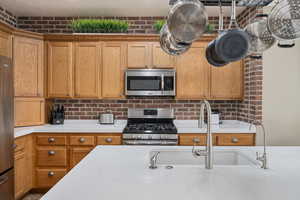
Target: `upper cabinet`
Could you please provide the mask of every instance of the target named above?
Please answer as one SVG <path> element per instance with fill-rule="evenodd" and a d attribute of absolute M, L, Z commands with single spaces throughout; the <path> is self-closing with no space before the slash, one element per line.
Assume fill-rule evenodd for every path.
<path fill-rule="evenodd" d="M 0 30 L 0 55 L 3 56 L 10 57 L 11 59 L 12 55 L 12 38 L 11 34 L 8 33 Z"/>
<path fill-rule="evenodd" d="M 16 36 L 14 38 L 13 52 L 14 54 L 14 74 L 15 96 L 18 97 L 42 97 L 44 94 L 44 55 L 43 51 L 44 49 L 42 40 L 28 38 Z"/>
<path fill-rule="evenodd" d="M 77 42 L 75 46 L 75 56 L 74 79 L 74 84 L 75 88 L 74 97 L 85 98 L 96 98 L 100 97 L 100 75 L 101 53 L 101 42 Z"/>
<path fill-rule="evenodd" d="M 51 97 L 67 98 L 73 96 L 73 47 L 72 42 L 48 42 L 48 96 Z"/>
<path fill-rule="evenodd" d="M 209 77 L 210 67 L 206 60 L 205 56 L 205 52 L 206 44 L 204 43 L 194 43 L 188 51 L 177 58 L 176 66 L 177 76 L 177 99 L 209 99 Z"/>
<path fill-rule="evenodd" d="M 169 55 L 162 50 L 159 43 L 154 43 L 153 42 L 151 50 L 152 48 L 151 63 L 153 68 L 174 68 L 175 62 L 175 57 L 170 55 Z"/>
<path fill-rule="evenodd" d="M 175 57 L 171 56 L 167 54 L 160 48 L 160 44 L 156 42 L 129 42 L 127 46 L 127 68 L 133 68 L 131 69 L 140 68 L 172 68 L 174 67 L 174 63 Z"/>
<path fill-rule="evenodd" d="M 127 68 L 149 68 L 150 66 L 150 47 L 151 47 L 150 43 L 146 42 L 129 42 L 127 46 Z"/>
<path fill-rule="evenodd" d="M 227 100 L 234 99 L 242 99 L 243 97 L 243 73 L 244 75 L 243 61 L 238 61 L 228 64 L 227 66 L 221 67 L 212 67 L 211 70 L 211 98 L 214 99 L 220 99 L 224 100 L 229 99 Z"/>
<path fill-rule="evenodd" d="M 105 42 L 107 43 L 103 43 L 102 54 L 102 97 L 105 98 L 109 98 L 114 99 L 123 98 L 124 96 L 124 74 L 126 58 L 126 43 L 120 42 Z"/>

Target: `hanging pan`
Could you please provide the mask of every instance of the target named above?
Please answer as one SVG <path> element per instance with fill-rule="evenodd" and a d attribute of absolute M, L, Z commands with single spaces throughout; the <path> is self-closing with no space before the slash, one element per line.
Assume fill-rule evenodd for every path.
<path fill-rule="evenodd" d="M 175 56 L 182 54 L 188 50 L 191 46 L 191 44 L 184 43 L 182 42 L 180 43 L 175 41 L 168 29 L 167 25 L 165 24 L 162 28 L 160 32 L 160 45 L 161 47 L 167 54 Z"/>
<path fill-rule="evenodd" d="M 208 45 L 206 49 L 206 56 L 207 60 L 212 66 L 219 67 L 225 66 L 229 62 L 226 62 L 220 58 L 219 57 L 216 53 L 215 48 L 216 40 L 212 40 Z M 221 1 L 219 1 L 219 5 L 220 9 L 219 14 L 219 31 L 218 29 L 219 34 L 221 34 L 223 30 L 223 12 L 222 8 Z"/>
<path fill-rule="evenodd" d="M 208 18 L 204 5 L 198 0 L 178 0 L 172 7 L 169 12 L 167 23 L 168 28 L 173 38 L 178 42 L 191 43 L 199 38 L 204 32 L 207 24 Z"/>
<path fill-rule="evenodd" d="M 280 0 L 272 9 L 269 15 L 268 22 L 268 27 L 270 31 L 273 35 L 275 37 L 279 40 L 294 40 L 300 38 L 300 0 Z"/>
<path fill-rule="evenodd" d="M 248 34 L 250 43 L 249 52 L 251 54 L 258 54 L 262 53 L 270 48 L 276 43 L 276 39 L 274 38 L 272 34 L 269 30 L 267 25 L 268 15 L 264 14 L 258 14 L 252 22 L 246 26 L 245 31 Z"/>
<path fill-rule="evenodd" d="M 228 30 L 224 31 L 220 34 L 216 40 L 215 47 L 216 54 L 225 62 L 232 62 L 237 61 L 244 58 L 247 54 L 249 49 L 250 44 L 249 43 L 249 37 L 247 33 L 239 28 L 237 23 L 236 20 L 236 1 L 232 0 L 232 11 L 230 25 Z"/>

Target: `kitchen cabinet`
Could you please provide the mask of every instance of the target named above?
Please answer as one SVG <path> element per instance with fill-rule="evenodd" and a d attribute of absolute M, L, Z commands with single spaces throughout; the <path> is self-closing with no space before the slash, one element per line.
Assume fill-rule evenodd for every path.
<path fill-rule="evenodd" d="M 223 67 L 211 67 L 211 98 L 214 99 L 220 99 L 224 100 L 229 99 L 227 100 L 234 99 L 243 99 L 243 80 L 244 74 L 243 61 L 238 61 L 229 64 Z"/>
<path fill-rule="evenodd" d="M 102 134 L 103 135 L 97 136 L 97 145 L 121 145 L 122 143 L 122 136 L 119 134 L 110 134 L 106 135 Z"/>
<path fill-rule="evenodd" d="M 177 92 L 176 99 L 209 99 L 209 82 L 210 70 L 211 66 L 208 63 L 205 57 L 205 53 L 206 43 L 199 42 L 193 44 L 191 48 L 185 53 L 178 57 L 176 62 L 177 78 Z"/>
<path fill-rule="evenodd" d="M 3 56 L 10 57 L 11 59 L 12 55 L 12 36 L 11 34 L 0 30 L 0 55 Z"/>
<path fill-rule="evenodd" d="M 48 80 L 48 96 L 51 97 L 69 98 L 73 96 L 73 46 L 72 42 L 48 42 Z"/>
<path fill-rule="evenodd" d="M 54 185 L 62 178 L 67 174 L 67 170 L 65 169 L 37 169 L 36 172 L 36 176 L 37 176 L 36 180 L 36 184 L 37 188 L 47 188 L 47 189 L 53 186 Z"/>
<path fill-rule="evenodd" d="M 126 51 L 126 43 L 120 42 L 107 42 L 103 44 L 102 51 L 102 98 L 108 98 L 113 99 L 124 98 L 124 75 L 125 65 L 126 57 L 125 59 Z"/>
<path fill-rule="evenodd" d="M 70 153 L 70 168 L 72 168 L 78 164 L 90 151 L 93 151 L 91 150 L 95 147 L 72 147 Z"/>
<path fill-rule="evenodd" d="M 213 136 L 213 145 L 220 146 L 254 146 L 255 144 L 255 134 L 249 133 L 236 133 L 230 134 L 228 133 L 224 134 L 218 133 L 214 133 Z M 187 133 L 183 134 L 179 134 L 179 145 L 186 146 L 194 146 L 192 145 L 199 146 L 205 146 L 206 144 L 206 133 L 204 134 L 192 134 Z"/>
<path fill-rule="evenodd" d="M 15 126 L 25 126 L 40 125 L 45 123 L 45 99 L 41 98 L 21 98 L 17 97 L 16 99 L 15 97 L 15 107 L 14 111 L 15 121 Z"/>
<path fill-rule="evenodd" d="M 101 92 L 99 90 L 101 87 L 100 83 L 100 79 L 101 49 L 101 43 L 97 42 L 77 42 L 75 45 L 75 58 L 74 77 L 74 81 L 75 89 L 74 96 L 81 98 L 98 98 Z"/>
<path fill-rule="evenodd" d="M 24 137 L 17 138 L 15 141 L 15 148 L 14 163 L 15 191 L 15 198 L 17 199 L 21 197 L 29 191 L 32 187 L 32 172 L 33 168 L 32 163 L 32 143 L 31 136 L 22 136 Z"/>
<path fill-rule="evenodd" d="M 146 68 L 150 67 L 150 60 L 151 46 L 149 42 L 129 42 L 127 45 L 127 68 Z"/>
<path fill-rule="evenodd" d="M 152 43 L 152 47 L 151 64 L 153 68 L 174 68 L 175 64 L 175 61 L 176 57 L 174 56 L 169 55 L 162 50 L 160 46 L 160 43 Z"/>
<path fill-rule="evenodd" d="M 14 75 L 15 97 L 43 97 L 44 83 L 44 55 L 43 51 L 44 49 L 43 45 L 43 41 L 35 39 L 27 38 L 23 37 L 15 36 L 13 41 L 14 65 Z"/>
<path fill-rule="evenodd" d="M 138 68 L 138 69 L 143 68 L 172 68 L 174 67 L 174 63 L 175 57 L 169 55 L 164 52 L 161 48 L 159 43 L 157 42 L 129 42 L 127 46 L 127 68 L 131 69 Z"/>

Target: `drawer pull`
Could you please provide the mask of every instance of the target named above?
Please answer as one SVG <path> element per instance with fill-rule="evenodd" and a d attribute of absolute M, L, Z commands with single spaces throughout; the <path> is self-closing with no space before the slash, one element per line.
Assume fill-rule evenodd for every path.
<path fill-rule="evenodd" d="M 48 155 L 55 155 L 55 151 L 50 151 L 49 150 Z"/>
<path fill-rule="evenodd" d="M 196 144 L 200 143 L 200 138 L 193 138 L 193 142 Z"/>
<path fill-rule="evenodd" d="M 48 174 L 49 177 L 52 177 L 56 174 L 54 172 L 50 171 Z"/>
<path fill-rule="evenodd" d="M 232 138 L 232 143 L 238 143 L 239 141 L 239 139 L 235 137 Z"/>
<path fill-rule="evenodd" d="M 13 149 L 17 149 L 18 145 L 17 144 L 13 144 Z"/>
<path fill-rule="evenodd" d="M 80 143 L 84 143 L 85 142 L 85 138 L 81 137 L 79 140 Z"/>
<path fill-rule="evenodd" d="M 52 137 L 48 139 L 48 142 L 51 143 L 55 142 L 55 138 Z"/>
<path fill-rule="evenodd" d="M 108 143 L 111 143 L 112 142 L 112 138 L 106 138 L 106 140 L 104 140 Z"/>

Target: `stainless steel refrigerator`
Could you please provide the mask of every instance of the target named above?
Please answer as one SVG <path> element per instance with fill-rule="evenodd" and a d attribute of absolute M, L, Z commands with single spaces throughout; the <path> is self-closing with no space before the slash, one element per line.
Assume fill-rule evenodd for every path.
<path fill-rule="evenodd" d="M 11 59 L 6 57 L 0 56 L 0 200 L 14 200 L 14 163 L 13 154 L 14 132 L 14 119 L 13 112 L 14 114 L 13 101 L 13 90 L 13 70 L 12 63 Z"/>

